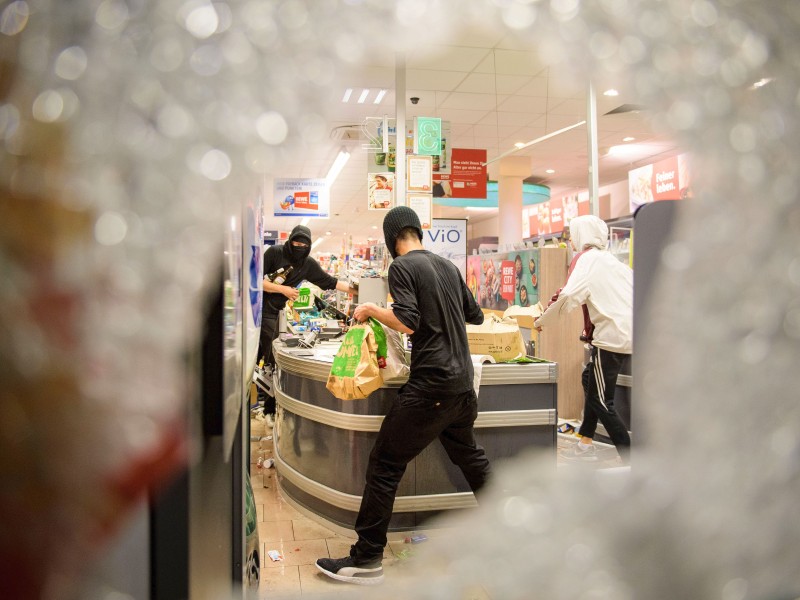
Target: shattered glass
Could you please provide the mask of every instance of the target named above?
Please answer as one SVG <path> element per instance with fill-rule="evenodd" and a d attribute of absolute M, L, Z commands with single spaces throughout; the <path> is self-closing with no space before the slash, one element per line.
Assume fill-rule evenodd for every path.
<path fill-rule="evenodd" d="M 791 598 L 800 595 L 797 560 L 800 543 L 800 443 L 798 439 L 800 372 L 800 208 L 796 162 L 800 152 L 800 3 L 775 0 L 442 0 L 389 3 L 375 0 L 101 0 L 17 0 L 0 8 L 0 186 L 0 477 L 0 511 L 19 525 L 0 534 L 0 573 L 34 589 L 44 584 L 50 597 L 68 596 L 68 581 L 101 539 L 109 539 L 140 494 L 186 458 L 182 415 L 186 403 L 185 351 L 197 343 L 199 318 L 220 257 L 223 215 L 284 157 L 324 138 L 324 106 L 332 71 L 360 61 L 381 42 L 404 52 L 428 38 L 446 43 L 459 28 L 511 32 L 576 81 L 625 77 L 659 129 L 670 132 L 693 157 L 694 200 L 686 203 L 662 259 L 657 291 L 646 315 L 648 337 L 637 351 L 636 379 L 645 383 L 635 405 L 648 437 L 637 442 L 630 476 L 568 477 L 526 458 L 502 472 L 480 508 L 447 544 L 428 543 L 430 572 L 420 565 L 419 585 L 407 598 L 460 598 L 477 584 L 495 598 Z M 39 563 L 46 548 L 46 574 Z"/>

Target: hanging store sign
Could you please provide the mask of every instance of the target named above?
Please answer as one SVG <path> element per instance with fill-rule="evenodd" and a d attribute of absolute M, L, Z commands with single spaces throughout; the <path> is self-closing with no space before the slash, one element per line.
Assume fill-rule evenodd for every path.
<path fill-rule="evenodd" d="M 274 179 L 273 212 L 275 217 L 283 216 L 320 217 L 327 218 L 329 214 L 329 189 L 325 179 Z"/>
<path fill-rule="evenodd" d="M 406 188 L 408 192 L 419 192 L 430 193 L 432 188 L 432 156 L 427 156 L 409 155 L 407 158 L 407 186 Z"/>
<path fill-rule="evenodd" d="M 433 167 L 434 197 L 468 198 L 483 199 L 487 198 L 487 173 L 485 163 L 487 159 L 487 151 L 483 149 L 465 149 L 453 148 L 451 155 L 451 167 L 448 173 L 438 169 L 435 160 Z"/>
<path fill-rule="evenodd" d="M 414 154 L 423 155 L 439 156 L 442 151 L 442 122 L 440 118 L 422 117 L 414 117 Z"/>
<path fill-rule="evenodd" d="M 390 210 L 394 205 L 394 190 L 395 174 L 392 172 L 382 172 L 380 173 L 369 173 L 367 185 L 368 187 L 368 210 Z"/>
<path fill-rule="evenodd" d="M 423 231 L 431 228 L 432 220 L 432 196 L 429 194 L 407 194 L 407 205 L 418 214 Z"/>

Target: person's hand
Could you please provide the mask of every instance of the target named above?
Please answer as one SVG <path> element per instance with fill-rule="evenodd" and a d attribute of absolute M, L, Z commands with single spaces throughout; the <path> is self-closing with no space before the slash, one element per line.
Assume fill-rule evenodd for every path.
<path fill-rule="evenodd" d="M 373 303 L 366 303 L 358 305 L 355 310 L 353 316 L 354 320 L 360 323 L 367 321 L 371 314 L 371 308 L 377 306 Z"/>
<path fill-rule="evenodd" d="M 299 296 L 299 290 L 293 287 L 286 286 L 282 286 L 282 294 L 292 301 L 296 300 Z"/>

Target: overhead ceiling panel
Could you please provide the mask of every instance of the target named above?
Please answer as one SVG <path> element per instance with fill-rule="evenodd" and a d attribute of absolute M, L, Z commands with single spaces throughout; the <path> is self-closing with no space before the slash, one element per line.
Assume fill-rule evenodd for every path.
<path fill-rule="evenodd" d="M 450 71 L 471 72 L 486 56 L 490 52 L 485 48 L 472 48 L 461 46 L 428 45 L 418 48 L 407 57 L 406 67 L 410 69 L 428 69 Z"/>

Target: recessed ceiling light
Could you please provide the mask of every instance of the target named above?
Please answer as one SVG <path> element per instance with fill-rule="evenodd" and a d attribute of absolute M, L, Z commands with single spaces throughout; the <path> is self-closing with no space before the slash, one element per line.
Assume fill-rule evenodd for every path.
<path fill-rule="evenodd" d="M 523 142 L 518 142 L 513 145 L 517 148 L 521 148 L 525 146 L 525 143 Z"/>
<path fill-rule="evenodd" d="M 385 89 L 381 89 L 378 93 L 374 101 L 374 104 L 380 104 L 387 92 L 387 90 Z"/>
<path fill-rule="evenodd" d="M 372 229 L 376 229 L 378 228 L 375 224 L 374 226 L 373 224 Z"/>
<path fill-rule="evenodd" d="M 349 100 L 352 94 L 353 90 L 352 88 L 347 88 L 344 93 L 342 100 L 343 103 L 347 103 Z"/>
<path fill-rule="evenodd" d="M 619 92 L 615 89 L 609 89 L 605 91 L 604 90 L 603 95 L 608 96 L 614 97 L 619 95 Z"/>
<path fill-rule="evenodd" d="M 628 137 L 623 138 L 622 142 L 630 142 L 635 140 L 636 138 L 628 136 Z"/>
<path fill-rule="evenodd" d="M 369 89 L 363 89 L 363 90 L 357 102 L 360 104 L 364 103 L 369 93 Z"/>
<path fill-rule="evenodd" d="M 551 174 L 555 173 L 555 170 L 553 169 L 546 169 L 545 173 Z"/>
<path fill-rule="evenodd" d="M 326 230 L 325 235 L 329 235 L 328 236 L 332 234 L 332 232 L 331 231 L 327 231 Z"/>

